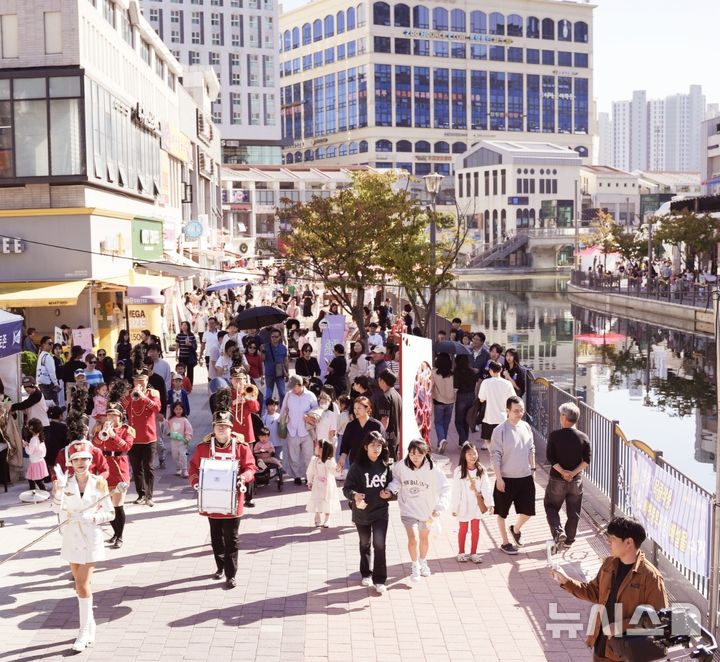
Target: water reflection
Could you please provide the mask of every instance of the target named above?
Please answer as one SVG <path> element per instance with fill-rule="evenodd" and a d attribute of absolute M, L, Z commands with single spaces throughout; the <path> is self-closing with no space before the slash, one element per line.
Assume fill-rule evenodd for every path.
<path fill-rule="evenodd" d="M 676 331 L 614 316 L 607 316 L 569 303 L 565 280 L 535 278 L 461 284 L 456 290 L 445 293 L 439 304 L 439 312 L 447 317 L 458 316 L 473 329 L 484 330 L 489 341 L 518 349 L 524 366 L 583 397 L 588 404 L 610 418 L 618 420 L 628 439 L 639 439 L 664 454 L 664 458 L 711 492 L 715 489 L 714 465 L 715 439 L 717 427 L 715 353 L 715 338 Z"/>

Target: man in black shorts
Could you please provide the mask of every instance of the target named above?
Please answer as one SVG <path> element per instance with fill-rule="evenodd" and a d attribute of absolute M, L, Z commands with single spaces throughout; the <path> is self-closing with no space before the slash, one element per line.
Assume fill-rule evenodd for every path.
<path fill-rule="evenodd" d="M 501 550 L 508 554 L 517 554 L 521 541 L 521 528 L 535 512 L 535 494 L 534 473 L 536 469 L 534 440 L 530 426 L 522 420 L 524 413 L 524 402 L 517 396 L 510 396 L 506 402 L 507 420 L 496 427 L 492 433 L 490 451 L 491 461 L 496 478 L 496 482 L 493 494 L 499 532 L 502 539 Z M 512 504 L 518 516 L 515 524 L 510 526 L 510 532 L 516 544 L 509 543 L 505 522 Z"/>

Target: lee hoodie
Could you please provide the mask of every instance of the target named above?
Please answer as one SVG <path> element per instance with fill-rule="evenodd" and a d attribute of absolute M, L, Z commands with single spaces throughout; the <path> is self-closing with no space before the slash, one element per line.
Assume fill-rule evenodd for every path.
<path fill-rule="evenodd" d="M 404 461 L 394 463 L 392 472 L 393 478 L 387 489 L 398 495 L 398 499 L 401 516 L 423 521 L 429 519 L 433 511 L 440 512 L 446 510 L 449 505 L 451 486 L 443 472 L 437 467 L 430 468 L 430 463 L 426 459 L 418 470 L 407 466 Z"/>
<path fill-rule="evenodd" d="M 388 500 L 382 499 L 379 495 L 380 491 L 386 489 L 392 477 L 391 469 L 379 459 L 372 463 L 359 460 L 352 463 L 344 482 L 343 493 L 350 501 L 352 513 L 352 521 L 357 524 L 366 525 L 378 520 L 388 519 Z M 364 494 L 367 508 L 361 509 L 356 507 L 354 497 L 356 493 Z"/>

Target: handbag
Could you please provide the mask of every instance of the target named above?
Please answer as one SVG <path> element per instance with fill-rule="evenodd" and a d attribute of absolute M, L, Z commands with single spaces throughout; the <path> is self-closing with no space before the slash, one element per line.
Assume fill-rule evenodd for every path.
<path fill-rule="evenodd" d="M 288 435 L 288 421 L 287 414 L 279 419 L 277 426 L 277 434 L 280 439 L 286 439 Z"/>
<path fill-rule="evenodd" d="M 475 492 L 476 497 L 478 506 L 482 514 L 487 513 L 489 509 L 482 494 L 477 488 L 477 478 L 473 478 L 469 477 L 470 482 L 472 491 Z"/>
<path fill-rule="evenodd" d="M 284 363 L 278 363 L 275 358 L 273 349 L 271 343 L 269 346 L 274 366 L 274 374 L 276 378 L 285 378 L 285 367 Z"/>

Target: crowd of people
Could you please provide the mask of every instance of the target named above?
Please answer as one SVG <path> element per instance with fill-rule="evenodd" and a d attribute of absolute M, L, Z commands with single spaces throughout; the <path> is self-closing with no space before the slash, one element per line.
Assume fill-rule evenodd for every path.
<path fill-rule="evenodd" d="M 360 583 L 383 595 L 387 590 L 386 543 L 391 501 L 396 501 L 407 538 L 411 583 L 432 575 L 428 558 L 432 533 L 447 510 L 458 522 L 457 562 L 482 563 L 479 542 L 481 517 L 495 514 L 502 551 L 514 555 L 524 543 L 522 528 L 535 513 L 535 447 L 531 428 L 523 419 L 527 376 L 516 350 L 487 342 L 483 331 L 467 332 L 458 317 L 436 339 L 432 386 L 436 448 L 424 439 L 411 439 L 406 449 L 399 448 L 402 400 L 398 390 L 398 332 L 414 328 L 409 305 L 396 318 L 390 301 L 378 299 L 367 308 L 365 335 L 351 329 L 348 344 L 334 344 L 332 360 L 324 367 L 316 356 L 325 317 L 338 312 L 338 305 L 307 288 L 289 286 L 286 278 L 279 288 L 261 287 L 208 295 L 200 291 L 185 296 L 187 316 L 174 340 L 175 368 L 163 356 L 162 342 L 147 329 L 134 347 L 122 332 L 111 356 L 101 348 L 96 354 L 73 346 L 65 363 L 48 336 L 40 339 L 36 377 L 24 376 L 22 384 L 28 397 L 8 409 L 25 413 L 25 447 L 30 461 L 25 475 L 31 490 L 45 490 L 52 481 L 52 508 L 61 515 L 64 559 L 71 565 L 79 604 L 80 630 L 73 649 L 82 650 L 95 639 L 91 583 L 93 568 L 107 553 L 100 525 L 109 523 L 114 533 L 106 543 L 119 550 L 125 533 L 125 493 L 132 478 L 137 495 L 134 504 L 154 507 L 155 470 L 166 466 L 168 445 L 178 476 L 197 488 L 204 458 L 232 457 L 238 464 L 238 496 L 232 512 L 200 508 L 208 520 L 216 570 L 212 578 L 223 579 L 228 590 L 237 586 L 239 521 L 246 507 L 254 507 L 255 483 L 275 475 L 281 490 L 285 476 L 310 490 L 306 508 L 315 526 L 328 528 L 346 498 L 358 536 Z M 582 500 L 582 474 L 591 461 L 590 440 L 576 428 L 579 409 L 572 403 L 560 406 L 560 428 L 549 436 L 547 456 L 551 471 L 543 502 L 551 535 L 558 545 L 572 546 L 576 538 Z M 196 366 L 204 364 L 208 372 L 212 431 L 198 440 L 189 418 Z M 287 321 L 260 329 L 240 329 L 233 315 L 253 305 L 256 294 L 260 303 L 270 301 L 287 312 Z M 631 563 L 631 546 L 645 536 L 632 524 L 618 524 L 611 534 L 620 541 L 612 557 L 621 564 Z M 457 465 L 448 477 L 437 460 L 448 453 L 449 428 L 453 417 L 460 449 Z M 591 599 L 593 591 L 556 570 L 555 579 L 579 598 Z M 598 659 L 604 659 L 610 645 L 598 636 L 592 642 Z M 664 593 L 661 577 L 651 598 L 658 604 Z M 564 504 L 568 520 L 561 526 L 560 511 Z M 506 523 L 512 506 L 516 515 L 512 526 Z M 649 564 L 635 552 L 635 563 Z M 61 422 L 68 404 L 68 425 Z M 479 431 L 480 445 L 470 440 Z M 486 451 L 487 467 L 480 461 Z"/>

